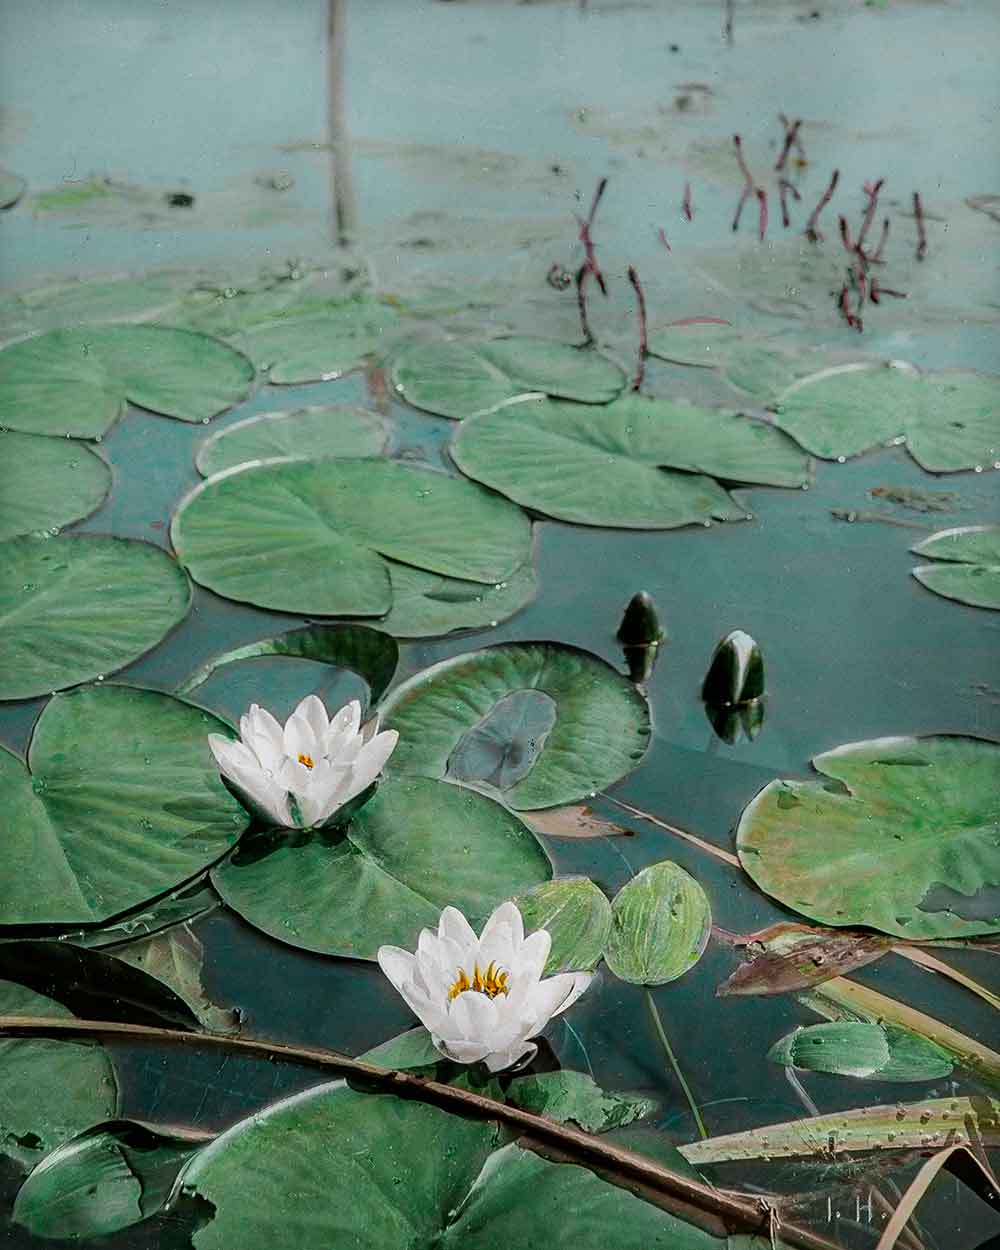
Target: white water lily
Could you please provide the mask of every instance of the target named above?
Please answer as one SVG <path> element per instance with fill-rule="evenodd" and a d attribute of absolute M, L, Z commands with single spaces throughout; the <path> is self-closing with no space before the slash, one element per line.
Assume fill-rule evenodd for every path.
<path fill-rule="evenodd" d="M 326 822 L 340 808 L 365 790 L 378 777 L 399 739 L 395 730 L 379 733 L 377 716 L 362 726 L 360 702 L 350 701 L 331 718 L 317 695 L 304 697 L 283 727 L 271 713 L 254 703 L 240 721 L 240 740 L 233 741 L 214 733 L 207 738 L 223 775 L 280 826 L 307 828 Z"/>
<path fill-rule="evenodd" d="M 478 938 L 463 914 L 450 905 L 442 912 L 436 934 L 427 928 L 421 932 L 415 954 L 393 946 L 381 946 L 377 957 L 382 970 L 431 1034 L 434 1046 L 444 1057 L 468 1065 L 483 1060 L 492 1073 L 531 1061 L 538 1049 L 529 1039 L 539 1034 L 551 1018 L 566 1010 L 585 991 L 593 976 L 589 973 L 567 973 L 541 978 L 551 945 L 550 933 L 541 929 L 525 938 L 522 916 L 514 903 L 506 901 L 493 912 Z"/>

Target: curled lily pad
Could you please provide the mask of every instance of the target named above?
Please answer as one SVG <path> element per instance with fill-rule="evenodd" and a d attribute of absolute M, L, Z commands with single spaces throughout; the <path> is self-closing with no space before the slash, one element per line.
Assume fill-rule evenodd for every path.
<path fill-rule="evenodd" d="M 842 746 L 812 759 L 821 781 L 776 780 L 768 784 L 745 808 L 737 828 L 737 847 L 742 867 L 761 888 L 789 907 L 827 925 L 865 926 L 905 938 L 951 938 L 1000 931 L 1000 912 L 995 889 L 1000 873 L 996 780 L 1000 766 L 1000 745 L 972 738 L 932 736 L 884 738 Z"/>
<path fill-rule="evenodd" d="M 197 470 L 206 477 L 241 464 L 272 458 L 316 459 L 325 456 L 379 456 L 388 445 L 388 432 L 382 419 L 378 414 L 365 409 L 342 405 L 306 408 L 288 412 L 273 412 L 255 415 L 227 427 L 205 441 L 199 449 L 196 459 Z"/>
<path fill-rule="evenodd" d="M 497 795 L 514 810 L 528 810 L 576 801 L 612 783 L 636 766 L 647 748 L 650 731 L 648 706 L 642 696 L 608 664 L 588 652 L 551 642 L 501 644 L 445 660 L 415 675 L 390 693 L 382 708 L 385 727 L 398 729 L 401 738 L 390 765 L 393 772 L 450 778 Z"/>
<path fill-rule="evenodd" d="M 912 570 L 913 576 L 934 593 L 973 606 L 1000 609 L 1000 526 L 978 526 L 951 529 L 938 532 L 910 549 L 914 552 L 941 562 L 921 566 Z"/>
<path fill-rule="evenodd" d="M 645 869 L 619 890 L 612 904 L 612 926 L 605 953 L 607 965 L 622 980 L 641 985 L 661 985 L 677 979 L 697 963 L 707 944 L 711 931 L 711 911 L 707 897 L 699 883 L 674 862 L 663 861 Z"/>
<path fill-rule="evenodd" d="M 9 431 L 0 435 L 0 540 L 67 525 L 88 515 L 99 507 L 110 489 L 112 477 L 110 468 L 96 453 L 83 444 Z"/>
<path fill-rule="evenodd" d="M 545 928 L 553 939 L 544 971 L 547 975 L 567 971 L 581 971 L 593 969 L 602 957 L 610 932 L 612 920 L 611 904 L 599 887 L 586 877 L 566 877 L 541 884 L 514 900 L 521 912 L 526 933 Z"/>
<path fill-rule="evenodd" d="M 189 612 L 191 591 L 185 574 L 165 551 L 145 542 L 87 535 L 54 538 L 18 537 L 0 545 L 0 700 L 23 699 L 43 694 L 116 671 L 154 647 Z"/>
<path fill-rule="evenodd" d="M 604 404 L 619 395 L 627 378 L 619 367 L 591 349 L 541 339 L 515 336 L 481 341 L 435 341 L 412 344 L 394 361 L 392 375 L 395 388 L 413 406 L 453 419 L 461 419 L 507 407 L 523 400 L 548 395 L 590 404 Z"/>
<path fill-rule="evenodd" d="M 951 1073 L 954 1066 L 949 1055 L 933 1043 L 908 1030 L 889 1025 L 853 1021 L 815 1025 L 796 1030 L 775 1044 L 768 1053 L 768 1058 L 776 1063 L 801 1070 L 815 1071 L 864 1079 L 907 1082 L 936 1080 Z"/>

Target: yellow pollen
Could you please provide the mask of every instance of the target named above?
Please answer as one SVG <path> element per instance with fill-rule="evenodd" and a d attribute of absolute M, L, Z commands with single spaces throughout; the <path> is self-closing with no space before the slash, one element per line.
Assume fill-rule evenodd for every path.
<path fill-rule="evenodd" d="M 313 769 L 314 765 L 314 760 L 308 754 L 300 753 L 297 758 L 300 763 L 304 765 L 308 769 Z"/>
<path fill-rule="evenodd" d="M 485 994 L 490 1000 L 501 994 L 507 995 L 509 991 L 508 982 L 510 974 L 497 968 L 495 961 L 491 962 L 484 972 L 480 969 L 478 963 L 474 966 L 474 972 L 471 982 L 464 968 L 459 968 L 455 981 L 448 991 L 448 999 L 453 1000 L 462 993 L 470 990 Z"/>

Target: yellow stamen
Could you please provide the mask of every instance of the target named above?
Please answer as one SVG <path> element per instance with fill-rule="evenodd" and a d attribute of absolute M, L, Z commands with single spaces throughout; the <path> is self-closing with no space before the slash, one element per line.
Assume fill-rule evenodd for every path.
<path fill-rule="evenodd" d="M 314 760 L 308 754 L 300 753 L 297 758 L 300 763 L 304 765 L 308 769 L 313 769 L 314 765 Z"/>
<path fill-rule="evenodd" d="M 476 963 L 471 983 L 465 970 L 460 967 L 455 981 L 448 991 L 448 999 L 453 1000 L 462 993 L 470 990 L 485 994 L 490 1000 L 501 994 L 507 995 L 509 991 L 509 973 L 497 968 L 495 961 L 491 961 L 484 973 Z"/>

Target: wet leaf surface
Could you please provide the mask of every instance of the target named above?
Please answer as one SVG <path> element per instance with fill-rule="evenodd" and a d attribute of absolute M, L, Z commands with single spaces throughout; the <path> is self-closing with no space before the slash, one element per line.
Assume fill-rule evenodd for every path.
<path fill-rule="evenodd" d="M 605 956 L 609 968 L 621 979 L 639 985 L 661 985 L 678 979 L 698 962 L 707 944 L 711 930 L 711 911 L 707 896 L 696 880 L 672 861 L 663 861 L 641 871 L 619 891 L 612 903 L 613 919 Z"/>
<path fill-rule="evenodd" d="M 545 928 L 553 940 L 544 970 L 547 976 L 558 972 L 592 970 L 603 956 L 611 932 L 612 920 L 611 904 L 598 886 L 586 877 L 559 877 L 516 897 L 515 901 L 523 917 L 526 933 Z"/>
<path fill-rule="evenodd" d="M 0 541 L 21 535 L 59 529 L 90 514 L 101 505 L 111 488 L 112 474 L 107 464 L 85 444 L 8 431 L 0 437 Z"/>
<path fill-rule="evenodd" d="M 255 415 L 227 427 L 204 442 L 198 450 L 196 461 L 198 471 L 206 477 L 241 464 L 277 457 L 311 460 L 327 456 L 358 457 L 375 457 L 385 451 L 390 437 L 385 423 L 375 412 L 343 405 L 332 405 Z"/>
<path fill-rule="evenodd" d="M 938 595 L 977 607 L 1000 609 L 1000 526 L 976 526 L 941 531 L 911 548 L 913 552 L 940 562 L 915 568 L 911 573 L 919 582 Z"/>

